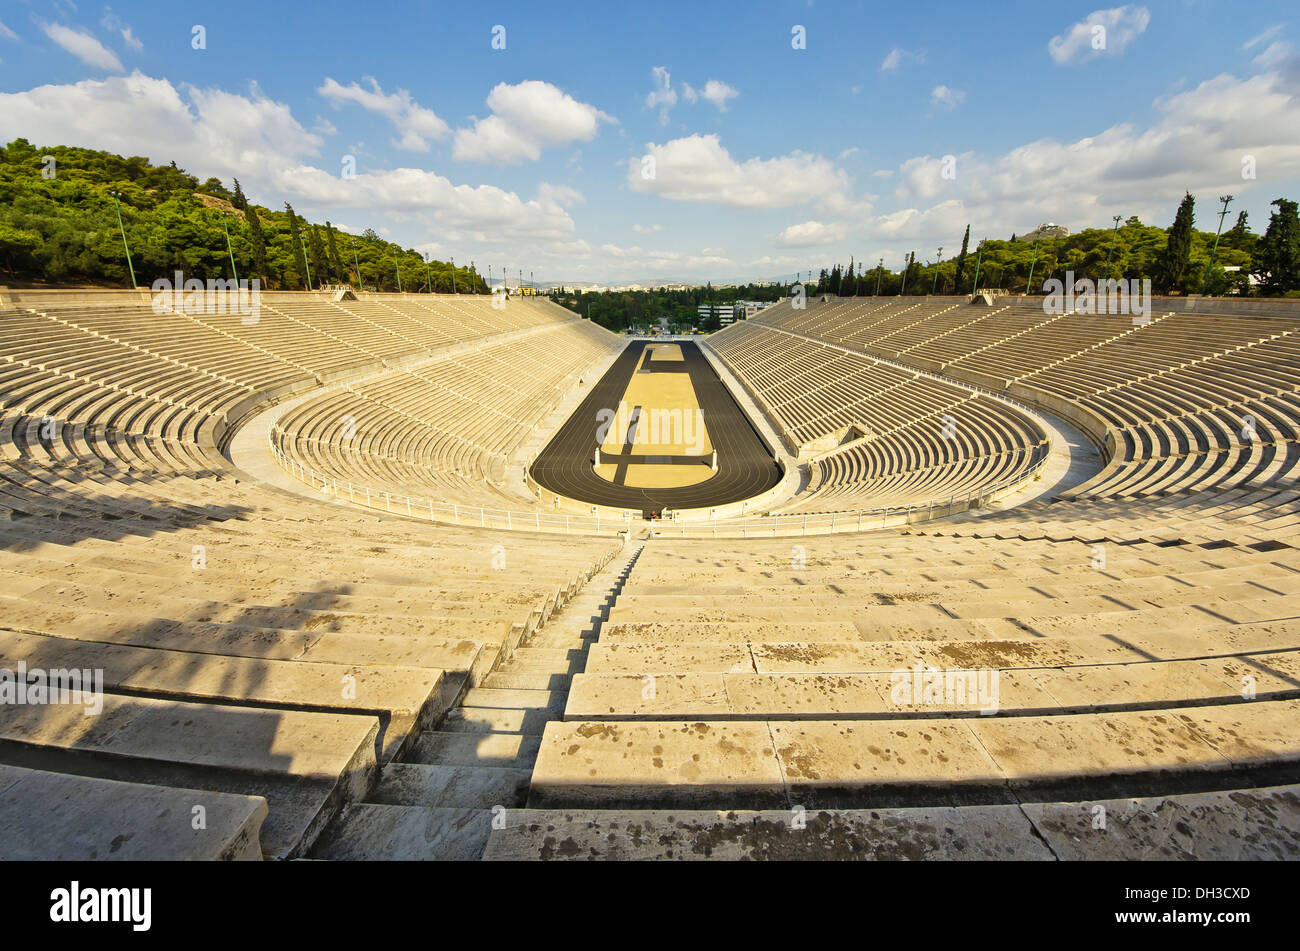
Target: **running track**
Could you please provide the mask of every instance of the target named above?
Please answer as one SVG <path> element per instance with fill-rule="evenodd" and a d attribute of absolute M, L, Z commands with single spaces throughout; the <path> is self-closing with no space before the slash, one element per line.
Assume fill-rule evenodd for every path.
<path fill-rule="evenodd" d="M 684 362 L 672 364 L 671 370 L 689 372 L 711 442 L 718 453 L 718 471 L 706 482 L 684 487 L 643 488 L 613 484 L 596 474 L 591 463 L 597 444 L 597 414 L 601 409 L 616 410 L 647 346 L 654 342 L 633 340 L 534 461 L 530 473 L 545 488 L 560 495 L 605 506 L 654 511 L 715 506 L 752 497 L 776 485 L 783 473 L 746 414 L 742 411 L 694 341 L 679 342 Z M 671 369 L 662 362 L 653 369 Z"/>

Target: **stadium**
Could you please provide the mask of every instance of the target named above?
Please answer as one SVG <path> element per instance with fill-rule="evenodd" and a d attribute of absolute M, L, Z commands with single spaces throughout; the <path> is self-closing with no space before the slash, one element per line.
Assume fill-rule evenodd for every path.
<path fill-rule="evenodd" d="M 930 264 L 785 274 L 762 308 L 709 333 L 601 323 L 559 287 L 439 261 L 276 211 L 224 186 L 174 186 L 164 162 L 137 167 L 116 206 L 88 148 L 9 138 L 0 167 L 17 228 L 36 228 L 20 188 L 103 215 L 104 280 L 60 278 L 41 256 L 55 238 L 24 246 L 0 227 L 8 282 L 0 297 L 0 857 L 22 860 L 983 860 L 1296 859 L 1300 850 L 1300 303 L 1300 248 L 1243 293 L 1207 290 L 1217 256 L 1250 255 L 1227 233 L 1194 234 L 1193 272 L 1131 307 L 1115 304 L 1112 258 L 1058 255 L 1037 237 L 1028 273 L 987 260 L 1028 242 L 992 242 Z M 216 263 L 156 267 L 145 230 L 160 190 L 226 239 L 178 238 Z M 1296 212 L 1283 200 L 1255 258 Z M 1139 277 L 1138 258 L 1115 256 L 1115 278 Z M 258 258 L 262 231 L 288 264 Z M 1171 267 L 1177 220 L 1155 266 Z M 65 171 L 41 177 L 47 150 Z"/>

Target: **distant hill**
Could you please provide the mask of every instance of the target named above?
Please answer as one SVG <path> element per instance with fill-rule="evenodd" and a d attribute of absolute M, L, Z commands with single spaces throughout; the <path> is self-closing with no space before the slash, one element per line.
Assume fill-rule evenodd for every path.
<path fill-rule="evenodd" d="M 1070 233 L 1069 229 L 1064 226 L 1053 223 L 1045 223 L 1040 225 L 1032 231 L 1021 235 L 1015 236 L 1013 240 L 1024 242 L 1032 242 L 1036 240 L 1068 237 Z"/>

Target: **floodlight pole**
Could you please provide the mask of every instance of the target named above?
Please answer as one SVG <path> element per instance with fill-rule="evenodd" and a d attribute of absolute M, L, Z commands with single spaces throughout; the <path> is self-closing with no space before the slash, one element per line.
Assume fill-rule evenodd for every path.
<path fill-rule="evenodd" d="M 972 292 L 973 296 L 978 290 L 978 282 L 982 258 L 982 248 L 983 240 L 982 238 L 977 250 L 977 263 Z"/>
<path fill-rule="evenodd" d="M 233 251 L 227 226 L 227 222 L 223 218 L 223 230 L 225 234 L 234 280 L 238 285 L 238 278 L 237 271 L 233 255 Z"/>
<path fill-rule="evenodd" d="M 883 256 L 879 260 L 877 270 L 877 282 L 875 294 L 874 296 L 879 297 L 880 285 L 883 272 Z"/>
<path fill-rule="evenodd" d="M 1026 290 L 1026 294 L 1031 293 L 1033 273 L 1036 265 L 1036 261 L 1038 253 L 1037 250 L 1038 238 L 1036 238 L 1034 244 L 1034 257 L 1031 262 L 1031 267 L 1027 281 Z"/>
<path fill-rule="evenodd" d="M 1110 277 L 1110 262 L 1117 234 L 1117 230 L 1121 219 L 1120 215 L 1113 216 L 1114 226 L 1112 232 L 1112 241 L 1108 250 L 1106 266 L 1106 281 L 1109 285 Z"/>
<path fill-rule="evenodd" d="M 902 282 L 899 296 L 901 297 L 905 295 L 906 282 L 911 261 L 909 257 L 905 257 L 905 266 L 903 271 Z"/>
<path fill-rule="evenodd" d="M 426 293 L 432 293 L 431 288 L 431 282 L 429 260 L 427 252 L 425 256 L 426 266 Z"/>
<path fill-rule="evenodd" d="M 111 194 L 114 198 L 116 211 L 127 260 L 132 282 L 133 289 L 138 290 L 138 286 L 135 278 L 133 266 L 129 250 L 129 245 L 126 237 L 118 199 L 119 192 L 112 192 Z"/>
<path fill-rule="evenodd" d="M 1201 296 L 1204 296 L 1209 274 L 1213 266 L 1217 252 L 1217 244 L 1218 244 L 1223 222 L 1227 213 L 1228 206 L 1235 197 L 1231 195 L 1220 196 L 1220 200 L 1223 204 L 1220 216 L 1220 221 L 1218 226 L 1210 260 L 1204 275 L 1201 291 Z"/>
<path fill-rule="evenodd" d="M 934 279 L 932 283 L 932 291 L 931 296 L 934 296 L 935 290 L 937 287 L 937 280 L 939 272 L 939 266 L 942 256 L 942 245 L 937 250 L 937 256 Z"/>
<path fill-rule="evenodd" d="M 357 254 L 355 239 L 352 242 L 354 254 L 354 263 L 356 267 L 357 278 L 360 290 L 364 292 L 364 284 L 359 265 L 359 258 Z"/>
<path fill-rule="evenodd" d="M 400 274 L 400 266 L 395 255 L 393 257 L 399 293 L 403 293 L 401 285 Z"/>
<path fill-rule="evenodd" d="M 455 278 L 455 271 L 454 258 L 449 258 L 451 266 L 451 278 L 453 286 L 453 295 L 457 294 Z"/>

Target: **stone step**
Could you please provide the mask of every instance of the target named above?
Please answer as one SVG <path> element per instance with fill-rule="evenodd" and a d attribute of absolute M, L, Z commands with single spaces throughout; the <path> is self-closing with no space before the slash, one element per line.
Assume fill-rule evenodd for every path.
<path fill-rule="evenodd" d="M 408 756 L 409 761 L 438 765 L 488 766 L 502 768 L 527 768 L 532 765 L 541 742 L 541 737 L 534 735 L 507 733 L 466 734 L 430 731 L 420 734 L 416 739 Z"/>
<path fill-rule="evenodd" d="M 484 679 L 483 686 L 492 689 L 524 689 L 542 691 L 554 691 L 567 689 L 570 677 L 568 671 L 556 671 L 552 669 L 525 670 L 515 670 L 508 667 L 493 672 Z"/>
<path fill-rule="evenodd" d="M 264 797 L 125 782 L 0 765 L 0 861 L 93 861 L 98 860 L 161 861 L 261 860 L 260 828 L 269 811 Z"/>
<path fill-rule="evenodd" d="M 559 714 L 563 712 L 567 695 L 567 683 L 563 690 L 476 687 L 467 691 L 462 700 L 461 707 L 467 710 L 474 708 L 533 710 L 543 710 Z"/>
<path fill-rule="evenodd" d="M 330 860 L 369 861 L 377 860 L 400 861 L 442 860 L 473 861 L 480 859 L 490 833 L 493 813 L 489 810 L 469 808 L 448 808 L 364 803 L 350 805 L 311 851 L 311 858 Z"/>
<path fill-rule="evenodd" d="M 119 781 L 263 796 L 270 806 L 261 831 L 262 849 L 268 857 L 286 858 L 309 846 L 342 804 L 362 797 L 377 773 L 376 744 L 380 726 L 376 717 L 190 703 L 105 694 L 99 716 L 86 716 L 81 706 L 63 705 L 24 706 L 0 703 L 0 763 Z"/>
<path fill-rule="evenodd" d="M 495 805 L 514 808 L 523 806 L 526 801 L 530 770 L 476 766 L 452 766 L 415 763 L 391 763 L 384 767 L 379 785 L 366 797 L 366 802 L 395 805 L 413 805 L 442 808 L 465 808 L 490 809 Z"/>
<path fill-rule="evenodd" d="M 462 707 L 453 708 L 437 726 L 440 732 L 475 734 L 488 733 L 516 733 L 541 735 L 547 722 L 560 718 L 561 714 L 544 709 L 516 708 Z M 540 695 L 546 692 L 536 691 Z"/>
<path fill-rule="evenodd" d="M 1211 860 L 1244 861 L 1300 859 L 1300 785 L 1079 802 L 1030 802 L 1014 805 L 825 810 L 797 809 L 754 811 L 508 809 L 502 816 L 503 827 L 493 830 L 482 858 L 493 861 L 602 860 L 676 861 L 713 860 Z"/>
<path fill-rule="evenodd" d="M 1200 781 L 1226 776 L 1229 785 L 1240 785 L 1242 769 L 1294 770 L 1300 762 L 1300 738 L 1292 728 L 1300 700 L 1258 700 L 1231 704 L 1160 710 L 1068 715 L 871 720 L 588 722 L 571 721 L 548 723 L 533 772 L 529 803 L 533 807 L 781 808 L 796 804 L 831 808 L 1007 802 L 1012 790 L 1059 790 L 1066 796 L 1098 795 L 1090 791 L 1115 787 L 1114 794 L 1142 795 L 1149 784 Z"/>

